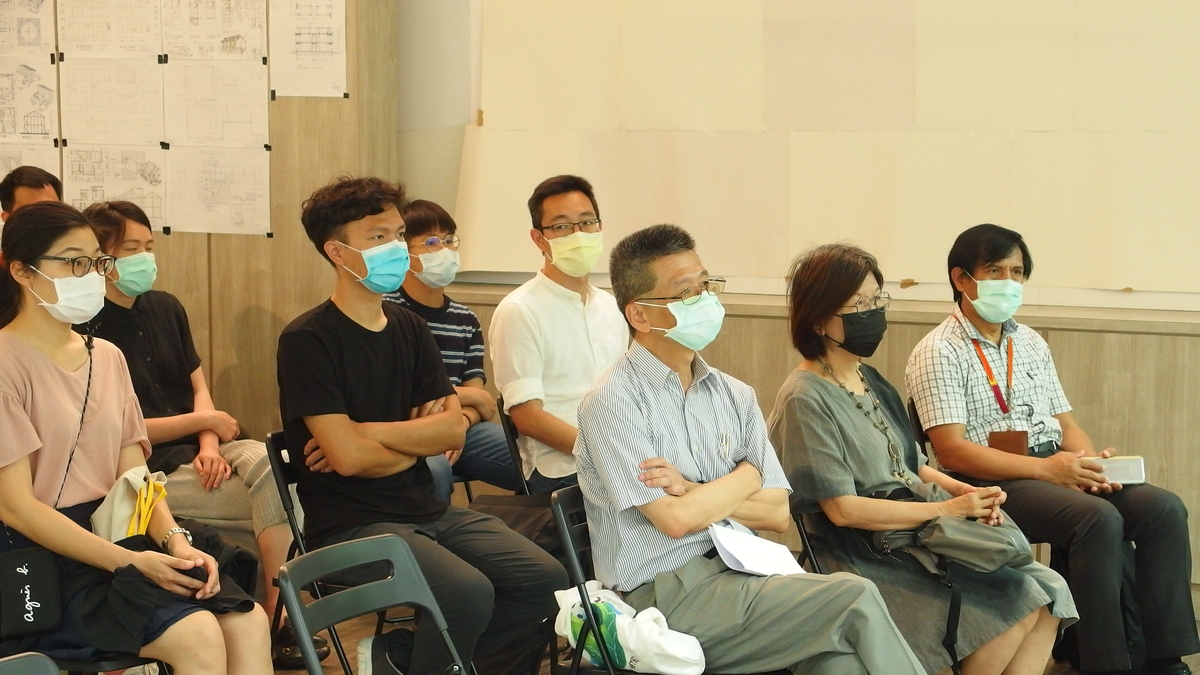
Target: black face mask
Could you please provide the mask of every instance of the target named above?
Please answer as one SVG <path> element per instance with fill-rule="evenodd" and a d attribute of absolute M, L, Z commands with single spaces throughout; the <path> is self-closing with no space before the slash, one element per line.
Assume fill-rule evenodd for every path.
<path fill-rule="evenodd" d="M 876 308 L 863 313 L 849 313 L 838 315 L 843 319 L 844 341 L 839 343 L 831 338 L 828 339 L 855 356 L 866 358 L 872 356 L 880 344 L 887 329 L 886 310 L 882 308 Z"/>

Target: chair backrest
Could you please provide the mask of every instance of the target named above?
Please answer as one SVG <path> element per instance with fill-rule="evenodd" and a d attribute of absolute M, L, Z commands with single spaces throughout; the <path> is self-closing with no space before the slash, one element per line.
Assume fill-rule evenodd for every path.
<path fill-rule="evenodd" d="M 303 638 L 342 621 L 401 605 L 410 606 L 422 612 L 422 620 L 431 621 L 440 633 L 454 666 L 450 673 L 464 675 L 463 663 L 450 638 L 444 617 L 407 543 L 397 535 L 379 535 L 331 545 L 300 556 L 288 562 L 281 568 L 279 580 L 280 595 L 288 610 L 308 671 L 314 675 L 320 675 L 323 671 L 311 640 Z M 377 562 L 389 563 L 392 569 L 390 576 L 330 594 L 304 605 L 299 592 L 314 582 L 350 568 Z"/>
<path fill-rule="evenodd" d="M 0 675 L 60 675 L 60 670 L 52 659 L 40 653 L 28 652 L 0 659 Z"/>
<path fill-rule="evenodd" d="M 505 435 L 511 458 L 518 474 L 519 488 L 517 494 L 531 495 L 532 492 L 525 477 L 524 468 L 518 441 L 518 432 L 514 423 L 511 418 L 505 411 L 503 396 L 497 398 L 497 404 L 501 425 Z"/>
<path fill-rule="evenodd" d="M 810 571 L 818 574 L 822 573 L 811 544 L 805 514 L 793 513 L 793 518 L 797 526 L 803 547 L 799 561 L 802 566 L 807 562 Z"/>
<path fill-rule="evenodd" d="M 303 543 L 303 537 L 295 513 L 295 508 L 289 487 L 297 482 L 296 469 L 291 463 L 283 430 L 268 433 L 265 442 L 268 457 L 280 500 L 291 528 L 295 547 L 300 553 L 304 553 L 306 549 Z"/>
<path fill-rule="evenodd" d="M 583 497 L 578 485 L 557 490 L 551 494 L 551 507 L 562 541 L 567 560 L 567 568 L 572 584 L 577 586 L 586 582 L 594 573 L 592 562 L 592 549 Z"/>

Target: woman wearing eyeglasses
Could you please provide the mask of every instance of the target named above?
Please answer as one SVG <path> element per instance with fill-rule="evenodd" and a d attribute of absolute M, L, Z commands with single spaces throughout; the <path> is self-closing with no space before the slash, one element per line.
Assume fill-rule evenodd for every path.
<path fill-rule="evenodd" d="M 266 615 L 246 595 L 222 589 L 215 559 L 194 547 L 162 501 L 154 508 L 146 538 L 138 538 L 137 551 L 111 543 L 90 532 L 90 516 L 121 474 L 144 462 L 151 449 L 123 355 L 112 343 L 75 334 L 70 324 L 88 322 L 103 305 L 105 281 L 115 261 L 102 253 L 87 220 L 76 209 L 57 202 L 42 202 L 21 208 L 6 222 L 0 242 L 0 518 L 0 552 L 40 545 L 54 553 L 61 584 L 61 621 L 46 632 L 18 637 L 0 644 L 0 655 L 33 649 L 58 658 L 89 660 L 107 652 L 132 653 L 168 662 L 176 673 L 271 673 Z M 13 624 L 1 626 L 5 635 L 13 635 Z"/>
<path fill-rule="evenodd" d="M 1001 523 L 1004 494 L 998 487 L 977 488 L 958 481 L 929 466 L 913 438 L 899 394 L 876 370 L 860 361 L 874 354 L 885 333 L 890 296 L 882 290 L 883 276 L 874 257 L 855 246 L 836 244 L 818 247 L 800 256 L 791 266 L 788 304 L 792 341 L 804 359 L 782 385 L 769 421 L 771 439 L 792 485 L 792 512 L 805 515 L 815 556 L 825 573 L 840 571 L 856 573 L 874 581 L 887 602 L 893 618 L 928 672 L 935 673 L 952 665 L 949 653 L 943 646 L 951 591 L 906 551 L 883 552 L 872 544 L 871 532 L 915 528 L 939 516 L 976 519 L 993 525 Z M 1078 616 L 1063 578 L 1034 562 L 1019 569 L 1004 567 L 992 573 L 980 573 L 955 565 L 953 582 L 963 597 L 955 651 L 966 674 L 1035 675 L 1044 671 L 1061 621 L 1073 622 Z M 918 500 L 897 502 L 896 498 L 910 493 Z"/>

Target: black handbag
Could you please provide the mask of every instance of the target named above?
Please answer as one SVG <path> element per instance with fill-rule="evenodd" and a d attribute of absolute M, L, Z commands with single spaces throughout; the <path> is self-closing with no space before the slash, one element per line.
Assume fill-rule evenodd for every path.
<path fill-rule="evenodd" d="M 7 550 L 0 554 L 0 640 L 4 641 L 50 631 L 58 627 L 62 619 L 61 583 L 56 553 L 27 540 L 18 533 L 18 539 L 27 545 L 18 547 L 11 529 L 4 523 Z M 88 352 L 88 377 L 76 440 L 69 455 L 67 467 L 54 504 L 56 510 L 64 489 L 83 428 L 92 379 L 92 339 L 87 335 L 85 342 Z"/>

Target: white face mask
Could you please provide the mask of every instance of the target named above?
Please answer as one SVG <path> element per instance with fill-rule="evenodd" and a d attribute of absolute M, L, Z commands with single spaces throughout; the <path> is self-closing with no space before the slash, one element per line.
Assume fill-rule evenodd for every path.
<path fill-rule="evenodd" d="M 457 250 L 444 247 L 437 251 L 421 254 L 417 256 L 421 263 L 423 268 L 421 272 L 414 272 L 415 276 L 423 283 L 432 288 L 441 288 L 451 284 L 460 268 L 460 258 Z"/>
<path fill-rule="evenodd" d="M 106 287 L 104 278 L 94 270 L 81 277 L 70 276 L 61 278 L 50 278 L 35 267 L 34 270 L 53 282 L 58 300 L 54 303 L 48 303 L 30 287 L 30 290 L 55 320 L 70 324 L 79 324 L 89 322 L 103 307 Z"/>

